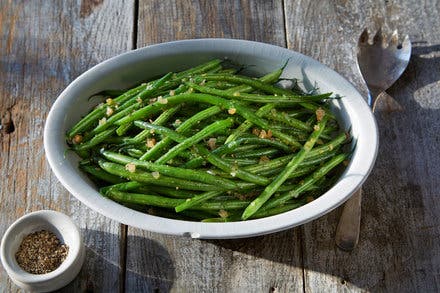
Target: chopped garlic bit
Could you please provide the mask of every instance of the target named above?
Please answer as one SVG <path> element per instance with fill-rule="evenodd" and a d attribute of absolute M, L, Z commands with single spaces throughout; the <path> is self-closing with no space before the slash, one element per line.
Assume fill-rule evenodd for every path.
<path fill-rule="evenodd" d="M 139 104 L 143 102 L 143 101 L 141 97 L 137 97 L 136 100 L 138 104 L 139 102 Z"/>
<path fill-rule="evenodd" d="M 106 110 L 106 114 L 107 116 L 111 116 L 114 112 L 114 111 L 111 107 L 107 107 Z"/>
<path fill-rule="evenodd" d="M 240 96 L 240 92 L 235 92 L 234 91 L 233 96 L 239 97 L 237 96 Z"/>
<path fill-rule="evenodd" d="M 170 96 L 174 96 L 175 94 L 175 90 L 170 90 L 169 94 Z"/>
<path fill-rule="evenodd" d="M 96 108 L 100 108 L 106 104 L 103 103 L 99 103 L 95 108 L 96 110 Z"/>
<path fill-rule="evenodd" d="M 319 123 L 322 120 L 325 115 L 325 111 L 321 108 L 318 108 L 315 112 L 317 120 Z"/>
<path fill-rule="evenodd" d="M 161 97 L 163 96 L 158 96 L 158 98 L 157 99 L 160 104 L 167 104 L 168 103 L 168 99 Z"/>
<path fill-rule="evenodd" d="M 152 175 L 154 179 L 159 179 L 160 177 L 160 173 L 156 171 L 152 172 L 151 175 Z"/>
<path fill-rule="evenodd" d="M 153 85 L 151 84 L 150 84 L 145 88 L 148 90 L 149 90 L 153 89 Z"/>
<path fill-rule="evenodd" d="M 269 161 L 270 161 L 269 157 L 265 156 L 261 156 L 263 157 L 260 157 L 259 163 L 265 163 Z"/>
<path fill-rule="evenodd" d="M 220 209 L 218 213 L 221 218 L 227 218 L 229 216 L 228 212 L 222 209 L 221 211 Z"/>
<path fill-rule="evenodd" d="M 177 190 L 179 190 L 179 187 L 177 186 L 174 188 Z"/>
<path fill-rule="evenodd" d="M 272 138 L 273 134 L 271 130 L 269 129 L 267 132 L 266 137 L 268 138 Z"/>
<path fill-rule="evenodd" d="M 83 136 L 81 134 L 77 134 L 73 137 L 72 142 L 75 144 L 80 144 L 82 142 L 83 138 Z"/>
<path fill-rule="evenodd" d="M 106 117 L 103 117 L 103 118 L 99 120 L 98 124 L 100 125 L 104 125 L 107 121 Z"/>
<path fill-rule="evenodd" d="M 125 165 L 125 169 L 131 173 L 134 173 L 136 170 L 136 165 L 133 163 L 129 163 Z"/>
<path fill-rule="evenodd" d="M 174 124 L 178 126 L 183 122 L 179 119 L 176 119 L 174 123 Z"/>
<path fill-rule="evenodd" d="M 229 174 L 233 177 L 237 176 L 236 175 L 236 171 L 233 171 Z"/>
<path fill-rule="evenodd" d="M 188 89 L 187 93 L 193 93 L 194 91 L 194 89 L 192 87 Z"/>
<path fill-rule="evenodd" d="M 257 135 L 255 136 L 259 136 L 260 132 L 261 131 L 257 128 L 253 128 L 252 130 L 252 134 Z"/>
<path fill-rule="evenodd" d="M 215 173 L 211 170 L 207 170 L 206 172 L 211 175 L 215 175 Z"/>
<path fill-rule="evenodd" d="M 206 81 L 206 79 L 203 79 L 202 82 L 201 81 L 199 85 L 201 86 L 205 85 Z"/>
<path fill-rule="evenodd" d="M 152 98 L 148 101 L 151 103 L 154 103 L 158 100 L 156 98 Z"/>
<path fill-rule="evenodd" d="M 114 103 L 113 99 L 111 98 L 107 98 L 106 100 L 106 104 L 109 105 L 113 105 Z"/>
<path fill-rule="evenodd" d="M 313 201 L 314 200 L 313 196 L 307 196 L 306 199 L 307 203 L 309 203 Z"/>
<path fill-rule="evenodd" d="M 146 142 L 146 146 L 149 148 L 153 148 L 156 144 L 156 139 L 154 138 L 148 138 Z"/>
<path fill-rule="evenodd" d="M 236 113 L 236 109 L 234 108 L 230 108 L 229 110 L 228 108 L 228 112 L 230 115 L 234 115 Z"/>
<path fill-rule="evenodd" d="M 320 129 L 319 125 L 314 125 L 313 129 L 316 131 L 318 131 Z"/>
<path fill-rule="evenodd" d="M 155 132 L 155 129 L 150 129 L 149 133 L 152 134 L 156 133 Z"/>
<path fill-rule="evenodd" d="M 267 134 L 265 130 L 261 130 L 259 134 L 259 138 L 263 138 L 263 139 L 267 138 Z"/>
<path fill-rule="evenodd" d="M 208 147 L 212 150 L 214 150 L 216 147 L 216 143 L 217 139 L 215 138 L 210 138 L 207 142 Z"/>

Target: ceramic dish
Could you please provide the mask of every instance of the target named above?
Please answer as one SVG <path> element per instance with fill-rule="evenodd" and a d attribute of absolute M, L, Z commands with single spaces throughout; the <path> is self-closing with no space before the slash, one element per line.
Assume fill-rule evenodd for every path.
<path fill-rule="evenodd" d="M 1 261 L 6 271 L 13 282 L 17 285 L 25 290 L 35 292 L 47 292 L 56 290 L 63 287 L 72 281 L 79 272 L 83 264 L 85 255 L 85 249 L 79 229 L 69 217 L 59 212 L 48 210 L 40 210 L 42 211 L 33 212 L 22 217 L 15 221 L 8 229 L 3 236 L 0 249 Z M 15 255 L 24 237 L 29 234 L 42 230 L 46 230 L 55 234 L 59 240 L 70 248 L 66 258 L 57 269 L 49 273 L 43 274 L 32 274 L 25 271 L 19 266 L 15 258 Z"/>
<path fill-rule="evenodd" d="M 128 225 L 160 233 L 189 236 L 195 238 L 234 238 L 254 236 L 282 230 L 305 223 L 323 215 L 343 203 L 364 182 L 372 168 L 376 157 L 378 145 L 378 135 L 374 117 L 365 101 L 352 85 L 337 73 L 313 59 L 296 52 L 268 44 L 241 40 L 221 39 L 196 39 L 159 44 L 135 50 L 112 58 L 97 65 L 81 75 L 62 92 L 53 105 L 46 122 L 44 136 L 44 144 L 47 158 L 53 171 L 64 186 L 76 197 L 89 207 L 108 217 Z M 92 95 L 103 90 L 126 88 L 147 79 L 172 71 L 179 71 L 202 63 L 214 58 L 227 58 L 250 69 L 252 74 L 261 75 L 279 68 L 289 59 L 282 77 L 297 78 L 302 80 L 305 85 L 315 85 L 323 92 L 332 92 L 342 95 L 342 99 L 333 100 L 332 108 L 342 126 L 346 129 L 350 128 L 356 145 L 351 162 L 340 179 L 330 190 L 314 201 L 294 210 L 274 216 L 255 220 L 229 223 L 203 223 L 175 220 L 145 214 L 128 208 L 101 196 L 92 182 L 77 168 L 78 158 L 71 152 L 66 152 L 65 132 L 93 107 L 96 102 L 87 100 Z"/>

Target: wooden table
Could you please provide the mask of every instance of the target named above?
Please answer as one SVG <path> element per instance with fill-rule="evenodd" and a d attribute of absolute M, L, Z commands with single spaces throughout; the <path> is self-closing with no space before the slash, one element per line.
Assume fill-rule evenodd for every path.
<path fill-rule="evenodd" d="M 306 0 L 262 1 L 193 1 L 189 0 L 109 1 L 98 0 L 68 1 L 14 1 L 0 0 L 0 109 L 1 123 L 0 146 L 0 236 L 17 217 L 29 212 L 42 209 L 54 209 L 70 215 L 81 228 L 87 247 L 86 261 L 80 275 L 62 291 L 113 292 L 117 291 L 176 292 L 337 292 L 343 291 L 434 292 L 440 291 L 440 206 L 438 185 L 440 176 L 440 2 L 435 0 L 378 1 L 318 1 Z M 356 45 L 358 36 L 365 26 L 375 30 L 382 22 L 389 33 L 393 27 L 409 35 L 414 45 L 410 64 L 401 78 L 388 92 L 394 99 L 388 98 L 380 102 L 376 115 L 380 130 L 380 150 L 374 170 L 364 186 L 363 213 L 359 246 L 351 254 L 335 248 L 334 237 L 340 209 L 302 226 L 282 232 L 250 239 L 214 241 L 194 240 L 151 233 L 122 225 L 96 213 L 71 196 L 56 179 L 46 162 L 43 147 L 43 129 L 47 113 L 57 96 L 73 79 L 92 66 L 110 57 L 142 46 L 179 39 L 213 37 L 250 39 L 289 48 L 313 57 L 337 71 L 366 93 L 356 66 Z M 0 267 L 0 292 L 18 291 Z"/>

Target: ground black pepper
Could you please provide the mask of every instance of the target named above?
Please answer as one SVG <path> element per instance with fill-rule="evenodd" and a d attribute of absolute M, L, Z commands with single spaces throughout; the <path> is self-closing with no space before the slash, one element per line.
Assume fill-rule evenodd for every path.
<path fill-rule="evenodd" d="M 42 231 L 35 232 L 28 235 L 23 239 L 15 256 L 18 264 L 26 271 L 33 274 L 44 274 L 52 271 L 59 267 L 66 258 L 69 250 L 67 245 L 61 243 L 55 234 L 49 231 L 41 230 Z"/>

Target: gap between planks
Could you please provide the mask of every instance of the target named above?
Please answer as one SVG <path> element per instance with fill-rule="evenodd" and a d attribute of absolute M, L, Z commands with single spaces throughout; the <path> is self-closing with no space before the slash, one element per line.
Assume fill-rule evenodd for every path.
<path fill-rule="evenodd" d="M 119 292 L 121 293 L 125 292 L 127 264 L 127 249 L 128 245 L 127 240 L 128 226 L 121 223 L 120 226 L 120 253 L 119 264 L 120 268 L 119 277 Z M 139 0 L 134 0 L 133 19 L 132 47 L 131 49 L 133 50 L 137 49 L 138 33 L 139 6 Z"/>

